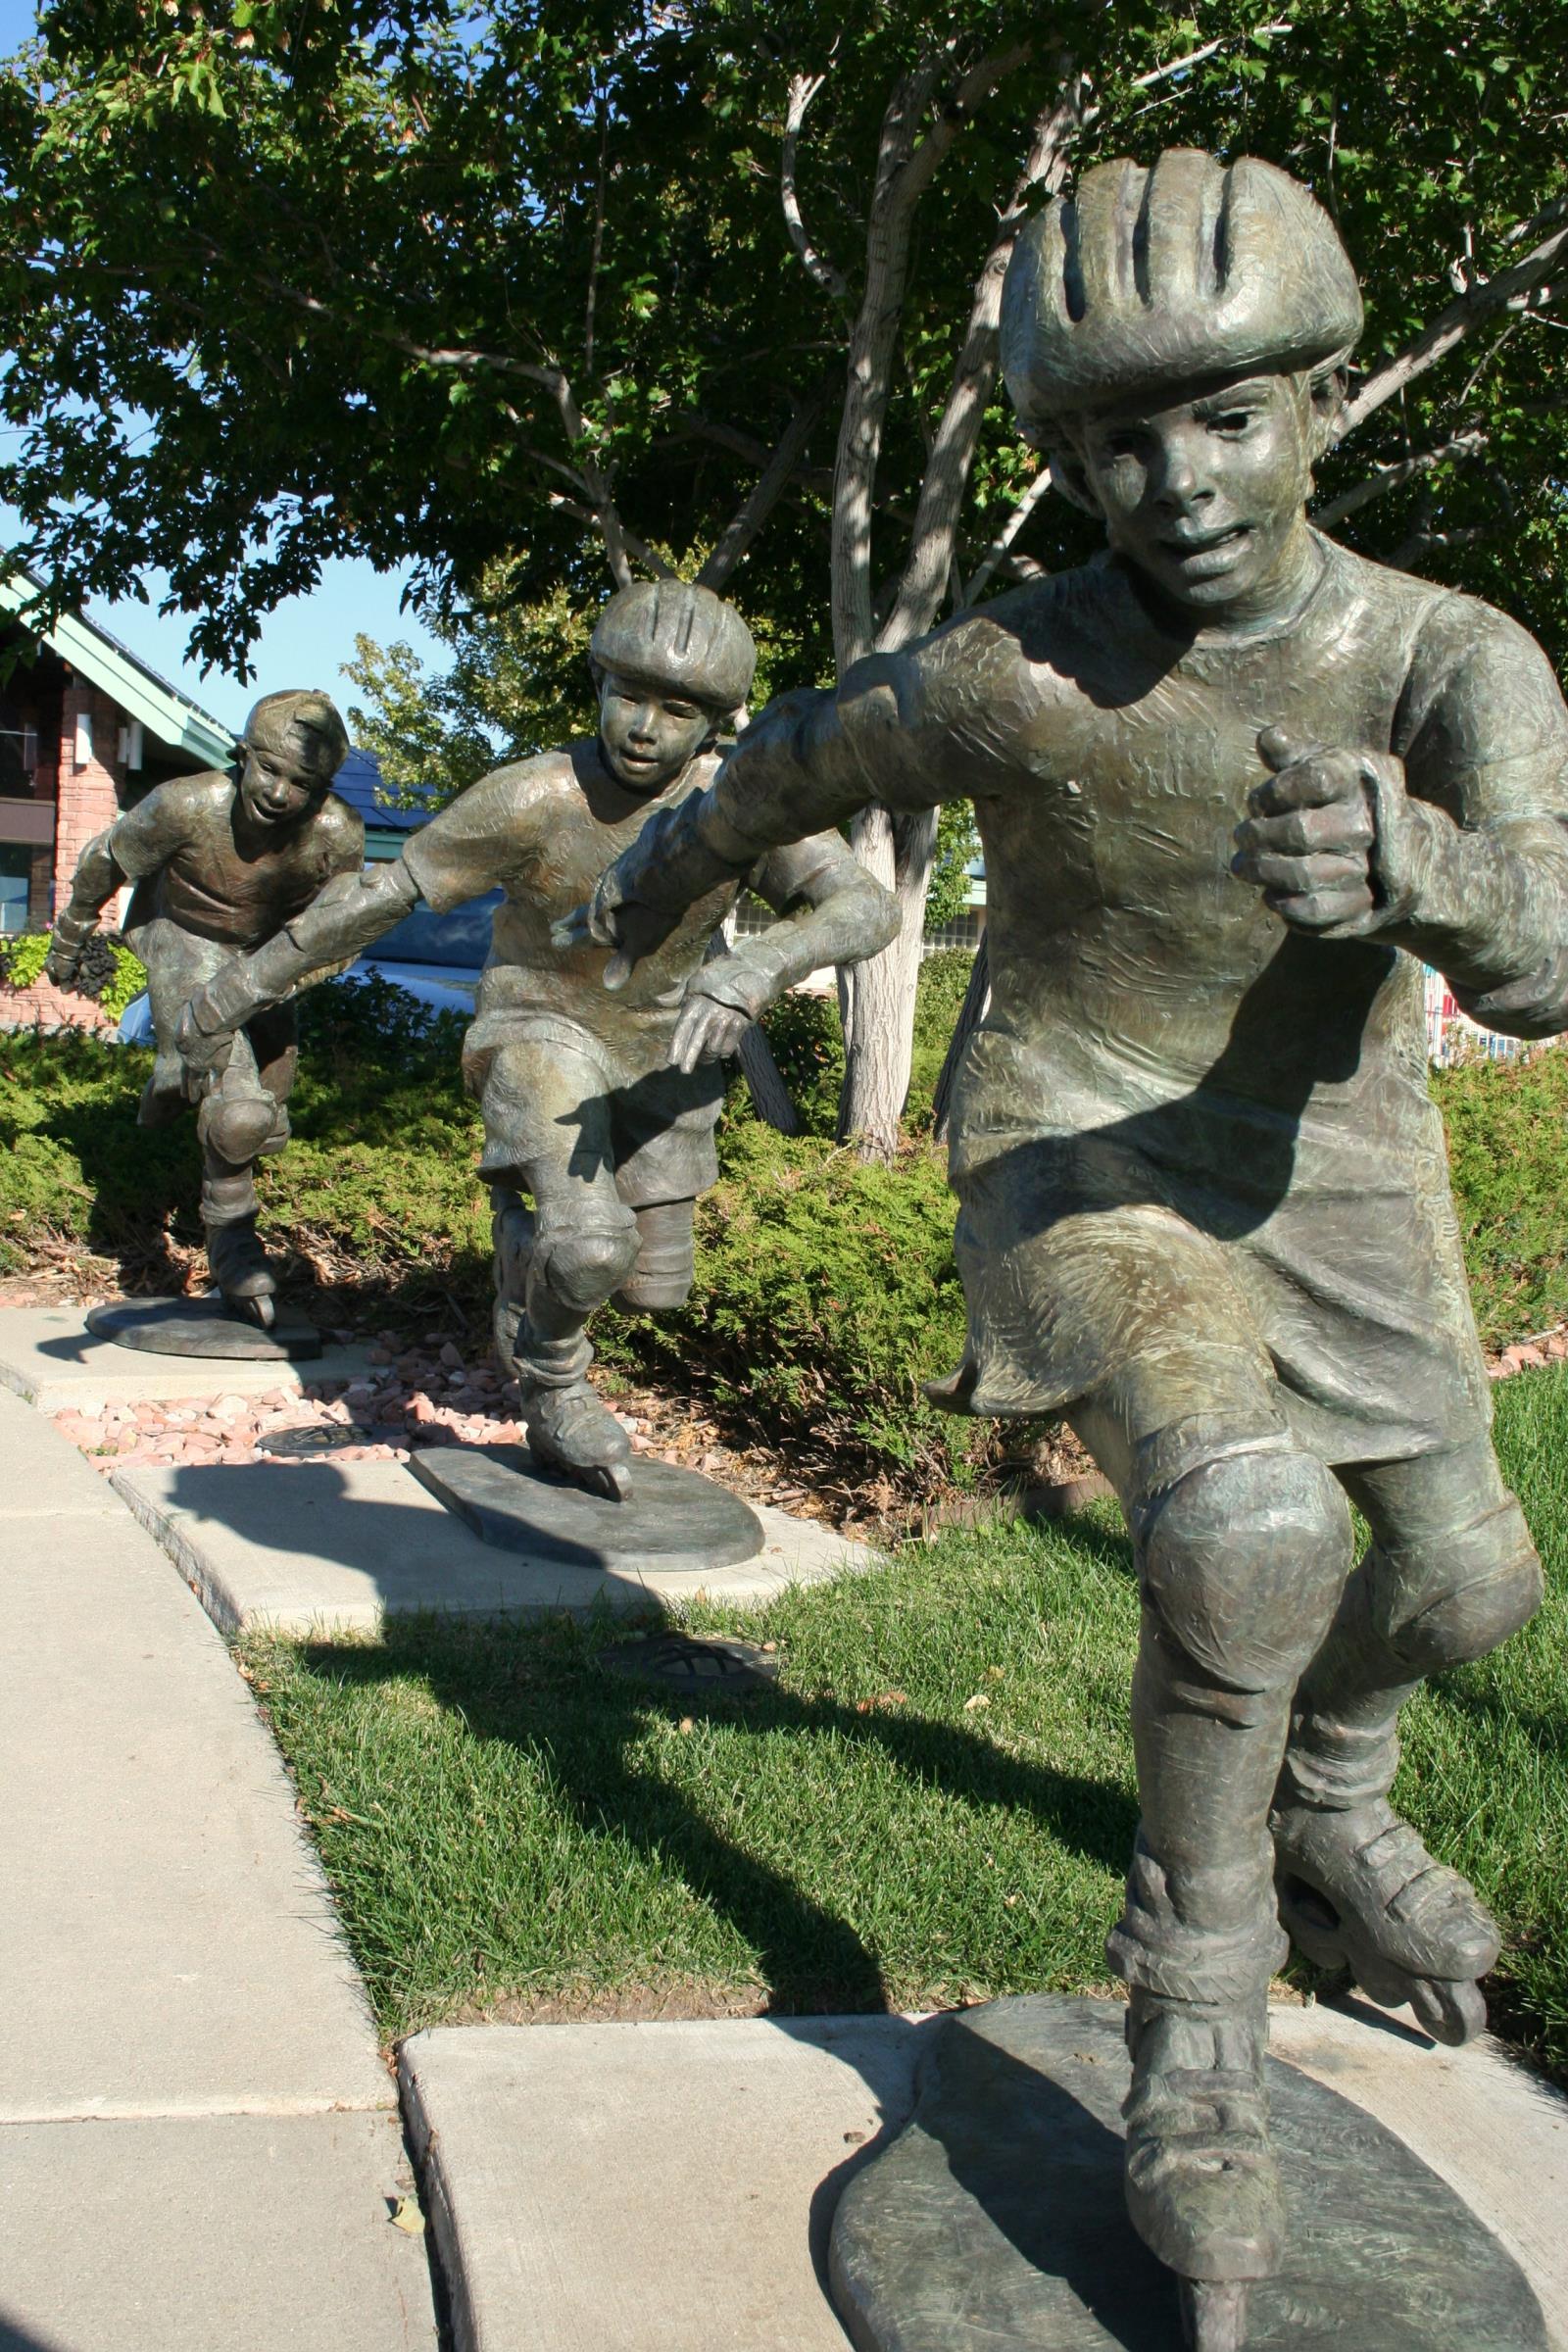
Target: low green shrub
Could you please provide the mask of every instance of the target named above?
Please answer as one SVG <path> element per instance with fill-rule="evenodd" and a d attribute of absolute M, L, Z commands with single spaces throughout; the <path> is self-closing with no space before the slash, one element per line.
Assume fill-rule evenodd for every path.
<path fill-rule="evenodd" d="M 940 1155 L 915 1137 L 895 1167 L 870 1166 L 831 1143 L 837 1016 L 830 1000 L 795 1000 L 775 1032 L 799 1096 L 810 1105 L 811 1134 L 785 1141 L 747 1113 L 736 1091 L 719 1139 L 721 1180 L 700 1208 L 697 1285 L 689 1307 L 667 1318 L 605 1316 L 595 1336 L 610 1361 L 714 1399 L 735 1424 L 817 1456 L 836 1449 L 847 1477 L 888 1477 L 906 1492 L 968 1476 L 996 1444 L 995 1429 L 933 1412 L 918 1383 L 956 1364 L 963 1345 L 962 1298 L 952 1251 L 953 1209 Z M 489 1293 L 488 1204 L 474 1175 L 480 1123 L 458 1071 L 462 1018 L 428 1013 L 382 981 L 310 991 L 302 1002 L 303 1050 L 291 1147 L 261 1173 L 265 1232 L 382 1321 L 438 1293 L 481 1325 Z M 198 1157 L 189 1124 L 149 1131 L 134 1126 L 135 1101 L 151 1057 L 89 1036 L 0 1038 L 0 1267 L 57 1263 L 62 1244 L 135 1263 L 157 1259 L 166 1235 L 198 1247 Z M 1449 1135 L 1460 1219 L 1483 1335 L 1494 1346 L 1568 1315 L 1568 1054 L 1547 1052 L 1524 1061 L 1464 1065 L 1434 1077 Z M 932 1080 L 968 966 L 957 956 L 931 958 L 921 997 L 924 1067 Z"/>
<path fill-rule="evenodd" d="M 838 1099 L 844 1073 L 843 1029 L 836 998 L 792 994 L 764 1012 L 761 1024 L 786 1084 L 801 1114 L 806 1134 L 831 1138 L 836 1132 Z M 961 950 L 942 950 L 926 957 L 920 970 L 912 1043 L 911 1075 L 905 1121 L 911 1133 L 927 1133 L 931 1127 L 933 1097 L 973 967 L 973 956 Z M 732 1116 L 751 1115 L 745 1094 L 732 1100 Z"/>
<path fill-rule="evenodd" d="M 796 993 L 785 996 L 765 1012 L 760 1024 L 807 1135 L 831 1139 L 834 1135 L 845 1064 L 842 1024 L 836 997 Z M 743 1085 L 732 1090 L 726 1116 L 745 1119 L 754 1115 Z"/>
<path fill-rule="evenodd" d="M 1484 1341 L 1494 1348 L 1568 1319 L 1568 1049 L 1547 1049 L 1517 1059 L 1494 1061 L 1480 1056 L 1432 1073 L 1432 1088 L 1443 1114 L 1473 1298 Z"/>
<path fill-rule="evenodd" d="M 670 1316 L 634 1318 L 603 1332 L 613 1357 L 682 1386 L 696 1386 L 771 1435 L 866 1458 L 897 1472 L 943 1479 L 962 1470 L 977 1429 L 932 1410 L 920 1393 L 921 1380 L 953 1370 L 962 1353 L 964 1306 L 952 1246 L 953 1210 L 941 1158 L 917 1144 L 889 1168 L 812 1139 L 784 1139 L 757 1121 L 735 1123 L 721 1139 L 721 1181 L 700 1205 L 697 1280 L 689 1306 Z"/>

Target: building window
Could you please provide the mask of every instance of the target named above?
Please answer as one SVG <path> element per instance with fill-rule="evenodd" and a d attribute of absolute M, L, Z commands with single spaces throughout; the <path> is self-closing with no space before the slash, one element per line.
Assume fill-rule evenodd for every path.
<path fill-rule="evenodd" d="M 0 843 L 0 934 L 17 933 L 26 929 L 32 854 L 27 845 Z"/>
<path fill-rule="evenodd" d="M 33 770 L 37 762 L 36 735 L 20 707 L 6 699 L 0 699 L 0 796 L 12 798 L 31 797 L 33 789 Z"/>

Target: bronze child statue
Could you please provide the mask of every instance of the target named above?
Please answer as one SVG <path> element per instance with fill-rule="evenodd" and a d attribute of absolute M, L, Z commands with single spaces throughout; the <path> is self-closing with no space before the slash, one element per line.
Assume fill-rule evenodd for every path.
<path fill-rule="evenodd" d="M 756 651 L 739 612 L 707 589 L 666 581 L 632 584 L 610 598 L 589 648 L 601 711 L 597 738 L 502 767 L 467 789 L 410 841 L 400 858 L 331 888 L 258 953 L 232 965 L 195 995 L 180 1039 L 197 1069 L 220 1067 L 230 1036 L 315 969 L 360 951 L 406 914 L 418 896 L 442 910 L 498 886 L 505 891 L 463 1063 L 485 1121 L 482 1162 L 495 1212 L 497 1350 L 519 1383 L 529 1449 L 541 1463 L 613 1498 L 630 1493 L 629 1441 L 588 1383 L 590 1317 L 609 1298 L 637 1310 L 679 1306 L 692 1285 L 694 1200 L 717 1178 L 713 1132 L 723 1094 L 722 1060 L 772 999 L 815 968 L 874 954 L 897 930 L 897 908 L 831 832 L 762 856 L 702 893 L 620 996 L 606 996 L 602 949 L 553 946 L 551 932 L 655 809 L 676 808 L 712 779 L 716 735 L 746 701 Z M 744 880 L 784 918 L 732 953 L 709 954 Z"/>
<path fill-rule="evenodd" d="M 57 984 L 69 987 L 105 902 L 127 881 L 134 885 L 125 927 L 126 941 L 146 965 L 157 1056 L 138 1110 L 139 1124 L 157 1126 L 178 1115 L 185 1098 L 184 1069 L 173 1039 L 180 1012 L 193 990 L 302 910 L 332 876 L 358 870 L 364 858 L 364 827 L 358 814 L 329 789 L 350 748 L 344 723 L 328 697 L 313 690 L 264 696 L 248 716 L 234 775 L 213 771 L 161 783 L 87 845 L 78 862 L 68 906 L 57 918 L 45 971 Z M 254 1161 L 284 1147 L 289 1131 L 286 1103 L 298 1062 L 293 1007 L 262 1011 L 237 1034 L 220 1080 L 200 1101 L 196 1123 L 203 1153 L 202 1206 L 212 1277 L 229 1309 L 266 1328 L 273 1324 L 276 1281 L 257 1236 Z"/>
<path fill-rule="evenodd" d="M 1005 287 L 1003 357 L 1014 405 L 1067 495 L 1104 519 L 1108 555 L 999 601 L 760 715 L 705 792 L 662 813 L 604 881 L 577 930 L 618 950 L 613 981 L 695 901 L 806 828 L 840 822 L 872 798 L 904 809 L 972 796 L 987 858 L 993 1000 L 957 1079 L 951 1158 L 970 1344 L 938 1401 L 977 1415 L 1067 1414 L 1118 1489 L 1135 1542 L 1144 1611 L 1132 1707 L 1142 1821 L 1110 1961 L 1130 1987 L 1126 2191 L 1138 2231 L 1182 2279 L 1189 2328 L 1212 2352 L 1244 2340 L 1246 2286 L 1279 2264 L 1283 2216 L 1263 2085 L 1267 1984 L 1291 1938 L 1452 2042 L 1475 2032 L 1498 1936 L 1473 1890 L 1390 1809 L 1400 1705 L 1430 1672 L 1486 1654 L 1533 1615 L 1542 1584 L 1528 1529 L 1497 1469 L 1440 1123 L 1425 1087 L 1421 958 L 1489 1025 L 1527 1038 L 1568 1027 L 1568 712 L 1536 643 L 1490 607 L 1346 553 L 1305 520 L 1313 463 L 1335 439 L 1362 305 L 1336 229 L 1302 187 L 1268 164 L 1177 151 L 1095 167 L 1022 235 Z M 1352 1573 L 1349 1498 L 1374 1538 Z"/>

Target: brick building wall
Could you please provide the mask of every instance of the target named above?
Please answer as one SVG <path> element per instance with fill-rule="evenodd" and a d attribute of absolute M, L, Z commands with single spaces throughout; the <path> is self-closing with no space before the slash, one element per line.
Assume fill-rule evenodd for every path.
<path fill-rule="evenodd" d="M 40 1029 L 46 1034 L 63 1028 L 88 1030 L 116 1027 L 117 1023 L 96 1001 L 57 988 L 42 979 L 29 988 L 17 990 L 0 985 L 0 1032 Z"/>
<path fill-rule="evenodd" d="M 108 826 L 119 812 L 123 773 L 119 758 L 119 738 L 124 715 L 117 703 L 78 677 L 67 684 L 62 698 L 54 854 L 54 911 L 67 903 L 78 858 L 88 842 Z"/>

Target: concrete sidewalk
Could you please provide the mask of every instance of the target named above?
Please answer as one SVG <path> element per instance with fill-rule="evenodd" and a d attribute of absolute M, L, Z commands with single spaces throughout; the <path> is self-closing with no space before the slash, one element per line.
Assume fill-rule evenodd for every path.
<path fill-rule="evenodd" d="M 0 1785 L 5 1788 L 0 1960 L 6 2024 L 0 2059 L 0 2346 L 66 2352 L 429 2352 L 435 2333 L 424 2243 L 389 2226 L 387 2200 L 409 2185 L 392 2083 L 274 1748 L 202 1606 L 87 1463 L 25 1402 L 0 1392 Z"/>

